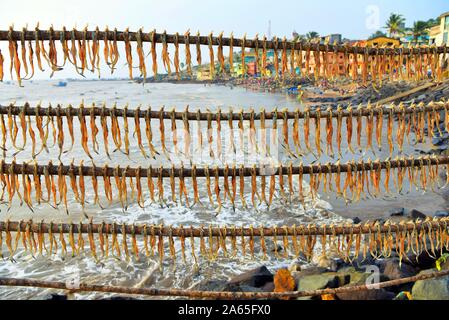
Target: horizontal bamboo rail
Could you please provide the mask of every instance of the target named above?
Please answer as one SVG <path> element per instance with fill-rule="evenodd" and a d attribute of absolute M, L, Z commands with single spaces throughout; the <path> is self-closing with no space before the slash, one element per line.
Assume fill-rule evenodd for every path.
<path fill-rule="evenodd" d="M 258 227 L 214 226 L 212 225 L 208 227 L 202 226 L 198 227 L 168 226 L 151 224 L 137 225 L 109 223 L 78 223 L 34 222 L 33 220 L 25 221 L 0 221 L 0 232 L 15 232 L 19 231 L 24 232 L 27 230 L 37 233 L 51 233 L 55 234 L 62 233 L 86 234 L 90 233 L 115 234 L 151 234 L 155 236 L 172 237 L 237 237 L 253 237 L 288 236 L 309 236 L 362 234 L 381 233 L 397 233 L 414 231 L 419 232 L 424 229 L 427 232 L 443 229 L 448 229 L 449 225 L 449 218 L 436 218 L 432 219 L 428 218 L 425 222 L 421 220 L 411 221 L 392 222 L 390 221 L 381 223 L 377 222 L 367 222 L 363 224 L 345 224 L 319 225 L 315 224 L 284 226 Z"/>
<path fill-rule="evenodd" d="M 246 177 L 253 176 L 254 171 L 256 176 L 269 176 L 282 174 L 287 175 L 289 171 L 294 175 L 300 174 L 335 173 L 376 170 L 378 169 L 414 167 L 418 168 L 421 165 L 428 166 L 445 165 L 449 164 L 449 156 L 426 156 L 428 157 L 410 158 L 405 158 L 386 161 L 380 161 L 378 160 L 370 162 L 358 161 L 360 162 L 350 161 L 344 164 L 324 164 L 291 166 L 287 165 L 281 166 L 271 166 L 269 165 L 257 167 L 255 165 L 252 167 L 235 167 L 238 175 L 242 175 Z M 122 168 L 118 165 L 114 167 L 103 166 L 103 167 L 67 165 L 53 165 L 51 161 L 47 165 L 29 164 L 20 164 L 13 162 L 7 163 L 0 159 L 0 167 L 3 173 L 13 173 L 18 175 L 22 174 L 31 175 L 35 174 L 42 175 L 47 171 L 51 175 L 59 175 L 57 174 L 78 176 L 81 174 L 84 176 L 95 176 L 99 177 L 106 176 L 112 177 L 116 175 L 130 177 L 136 177 L 138 172 L 140 177 L 147 177 L 151 170 L 151 177 L 188 177 L 192 175 L 192 169 L 183 167 L 177 168 L 165 168 L 161 166 L 158 168 L 134 168 L 128 167 Z M 234 167 L 225 168 L 223 167 L 211 166 L 209 170 L 211 176 L 218 172 L 218 176 L 223 177 L 226 170 L 230 176 Z M 206 172 L 206 166 L 195 168 L 196 177 L 207 177 Z"/>
<path fill-rule="evenodd" d="M 96 292 L 152 296 L 175 296 L 193 298 L 224 299 L 236 300 L 239 299 L 266 299 L 295 298 L 311 296 L 320 296 L 326 294 L 336 294 L 372 290 L 401 285 L 407 283 L 432 279 L 443 277 L 449 275 L 449 270 L 428 273 L 392 280 L 385 281 L 377 283 L 360 285 L 351 285 L 343 287 L 301 291 L 285 292 L 245 292 L 205 291 L 182 289 L 135 288 L 99 285 L 93 285 L 81 283 L 75 287 L 64 282 L 37 280 L 32 279 L 0 278 L 0 286 L 29 287 L 68 290 L 71 292 Z"/>
<path fill-rule="evenodd" d="M 439 102 L 431 102 L 427 105 L 421 104 L 413 104 L 409 107 L 392 104 L 388 107 L 382 106 L 377 104 L 373 105 L 360 105 L 360 108 L 354 105 L 350 111 L 347 106 L 340 110 L 330 109 L 315 111 L 300 111 L 299 108 L 294 111 L 288 111 L 284 110 L 276 111 L 254 111 L 246 112 L 234 110 L 221 110 L 214 112 L 206 112 L 198 110 L 194 112 L 188 110 L 189 106 L 186 107 L 186 111 L 167 111 L 165 107 L 155 110 L 150 107 L 143 109 L 135 109 L 110 107 L 84 106 L 77 108 L 70 106 L 64 107 L 60 105 L 45 107 L 37 106 L 32 108 L 27 102 L 23 105 L 0 105 L 0 114 L 7 115 L 7 114 L 18 115 L 22 114 L 32 116 L 60 116 L 64 117 L 69 116 L 111 116 L 132 118 L 136 116 L 139 118 L 187 120 L 214 121 L 220 120 L 227 121 L 231 119 L 235 121 L 242 120 L 248 121 L 252 119 L 257 120 L 261 120 L 261 114 L 264 113 L 266 121 L 275 118 L 281 120 L 286 116 L 287 119 L 304 119 L 306 116 L 312 119 L 319 117 L 322 119 L 331 117 L 333 118 L 355 116 L 368 116 L 392 113 L 393 115 L 402 114 L 410 114 L 418 112 L 449 111 L 449 101 L 441 101 Z"/>
<path fill-rule="evenodd" d="M 122 41 L 128 40 L 133 42 L 137 41 L 137 32 L 130 32 L 126 33 L 122 31 L 101 31 L 97 30 L 93 31 L 82 31 L 40 30 L 38 29 L 34 31 L 14 31 L 10 34 L 10 30 L 0 30 L 0 41 L 7 41 L 11 39 L 18 41 L 22 39 L 32 41 L 36 39 L 36 31 L 40 40 L 57 40 L 62 39 L 72 40 L 72 33 L 75 40 L 83 40 L 104 39 Z M 285 44 L 288 49 L 328 52 L 353 53 L 373 55 L 379 54 L 394 55 L 398 55 L 402 53 L 403 55 L 429 53 L 447 53 L 447 47 L 443 46 L 436 47 L 404 48 L 369 48 L 346 45 L 333 45 L 315 44 L 310 42 L 300 41 L 286 41 Z M 271 40 L 254 39 L 254 40 L 238 38 L 220 37 L 215 36 L 211 38 L 211 44 L 217 46 L 221 44 L 223 46 L 229 46 L 242 47 L 243 41 L 245 48 L 258 48 L 262 49 L 264 46 L 268 49 L 282 49 L 284 44 L 283 39 L 277 38 L 277 41 Z M 186 38 L 183 34 L 174 35 L 176 34 L 157 33 L 153 30 L 152 32 L 142 32 L 141 37 L 142 42 L 152 42 L 153 34 L 157 43 L 175 43 L 177 36 L 179 44 L 186 44 Z M 192 44 L 209 45 L 209 36 L 190 35 L 188 42 Z"/>

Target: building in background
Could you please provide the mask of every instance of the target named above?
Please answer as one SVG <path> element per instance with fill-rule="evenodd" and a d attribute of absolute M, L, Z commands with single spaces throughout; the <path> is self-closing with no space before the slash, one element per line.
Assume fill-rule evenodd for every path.
<path fill-rule="evenodd" d="M 341 44 L 342 42 L 342 35 L 340 34 L 329 34 L 331 35 L 324 36 L 320 38 L 320 42 L 323 44 Z"/>
<path fill-rule="evenodd" d="M 446 12 L 439 16 L 440 22 L 440 24 L 436 26 L 429 29 L 428 28 L 429 34 L 429 44 L 431 45 L 435 45 L 439 46 L 448 44 L 449 28 L 449 12 Z"/>
<path fill-rule="evenodd" d="M 392 38 L 383 36 L 379 36 L 371 39 L 366 40 L 366 42 L 365 46 L 374 47 L 382 47 L 399 46 L 401 42 L 400 41 L 399 39 Z"/>

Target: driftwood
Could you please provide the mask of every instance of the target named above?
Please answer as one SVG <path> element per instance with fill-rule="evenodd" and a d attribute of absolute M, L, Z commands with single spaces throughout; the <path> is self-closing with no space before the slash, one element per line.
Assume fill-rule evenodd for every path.
<path fill-rule="evenodd" d="M 288 292 L 222 292 L 176 289 L 138 288 L 131 288 L 114 286 L 92 285 L 81 283 L 76 286 L 69 285 L 64 282 L 47 281 L 28 279 L 0 278 L 0 286 L 16 286 L 46 288 L 68 290 L 71 292 L 96 292 L 126 294 L 149 296 L 176 296 L 194 298 L 225 299 L 229 299 L 233 300 L 240 299 L 265 299 L 294 298 L 312 296 L 318 296 L 326 294 L 335 294 L 379 289 L 422 280 L 432 279 L 449 275 L 449 270 L 435 272 L 372 284 L 349 286 L 332 289 L 328 289 Z"/>

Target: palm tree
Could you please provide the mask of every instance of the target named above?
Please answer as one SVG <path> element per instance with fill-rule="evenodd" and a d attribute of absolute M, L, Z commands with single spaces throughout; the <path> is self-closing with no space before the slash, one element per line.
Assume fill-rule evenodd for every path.
<path fill-rule="evenodd" d="M 306 37 L 308 40 L 312 40 L 318 37 L 319 35 L 320 34 L 314 31 L 311 31 L 307 33 L 306 36 Z"/>
<path fill-rule="evenodd" d="M 396 37 L 403 32 L 403 27 L 401 26 L 405 23 L 405 18 L 400 14 L 398 14 L 392 13 L 386 23 L 385 29 L 387 29 L 390 37 Z"/>
<path fill-rule="evenodd" d="M 413 35 L 413 39 L 417 45 L 419 37 L 421 37 L 427 34 L 426 28 L 427 30 L 428 25 L 426 22 L 422 21 L 415 21 L 413 26 L 411 30 Z"/>

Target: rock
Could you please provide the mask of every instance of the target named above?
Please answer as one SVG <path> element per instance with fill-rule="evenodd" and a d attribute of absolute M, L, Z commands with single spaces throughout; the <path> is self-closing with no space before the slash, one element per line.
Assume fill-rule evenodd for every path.
<path fill-rule="evenodd" d="M 44 300 L 61 301 L 68 300 L 68 299 L 67 295 L 55 294 L 49 294 Z"/>
<path fill-rule="evenodd" d="M 365 266 L 371 265 L 375 265 L 375 261 L 372 257 L 371 255 L 368 255 L 364 261 L 363 258 L 360 254 L 359 257 L 358 257 L 351 262 L 344 262 L 343 260 L 339 267 L 338 272 L 347 272 L 347 270 L 361 271 L 365 271 Z"/>
<path fill-rule="evenodd" d="M 355 216 L 352 220 L 354 224 L 358 224 L 362 222 L 362 220 L 360 218 L 356 217 Z"/>
<path fill-rule="evenodd" d="M 405 212 L 405 208 L 393 208 L 388 211 L 388 214 L 393 217 L 394 216 L 404 216 Z"/>
<path fill-rule="evenodd" d="M 384 260 L 383 270 L 383 274 L 391 280 L 399 279 L 400 278 L 410 277 L 416 275 L 418 270 L 414 267 L 408 264 L 404 263 L 403 262 L 400 266 L 399 263 L 399 258 L 395 258 L 391 259 L 388 259 Z"/>
<path fill-rule="evenodd" d="M 367 290 L 342 293 L 337 294 L 338 299 L 343 300 L 391 300 L 395 298 L 395 294 L 382 288 L 383 289 L 373 289 Z M 364 285 L 367 281 L 371 274 L 370 272 L 365 273 L 361 272 L 352 272 L 348 274 L 350 278 L 349 285 Z M 385 281 L 385 277 L 381 275 L 379 281 Z"/>
<path fill-rule="evenodd" d="M 434 217 L 442 218 L 445 217 L 449 217 L 449 212 L 444 210 L 439 210 L 435 212 Z"/>
<path fill-rule="evenodd" d="M 296 285 L 298 291 L 315 290 L 327 288 L 335 288 L 339 286 L 339 279 L 335 273 L 325 273 L 317 275 L 306 275 L 298 277 L 295 277 Z"/>
<path fill-rule="evenodd" d="M 197 290 L 204 291 L 226 291 L 229 286 L 227 281 L 223 280 L 211 280 L 204 283 L 199 284 L 195 289 Z"/>
<path fill-rule="evenodd" d="M 292 275 L 295 276 L 299 276 L 297 277 L 308 275 L 318 275 L 323 273 L 327 271 L 327 269 L 325 268 L 313 266 L 313 267 L 306 268 L 301 270 L 301 271 L 293 273 Z"/>
<path fill-rule="evenodd" d="M 282 252 L 283 251 L 283 247 L 280 245 L 278 245 L 275 251 L 274 247 L 271 251 L 272 253 L 273 251 L 273 253 L 277 251 L 278 252 Z"/>
<path fill-rule="evenodd" d="M 414 209 L 412 210 L 411 210 L 408 216 L 413 219 L 415 220 L 419 218 L 420 219 L 425 219 L 428 217 L 425 214 L 415 209 Z"/>
<path fill-rule="evenodd" d="M 414 285 L 412 289 L 412 296 L 414 300 L 449 300 L 449 276 L 444 277 L 417 281 Z M 429 270 L 425 270 L 419 273 L 421 274 L 430 273 L 435 271 L 435 269 L 431 269 Z"/>
<path fill-rule="evenodd" d="M 255 269 L 251 270 L 239 275 L 232 278 L 228 283 L 232 285 L 246 285 L 254 287 L 260 287 L 264 286 L 268 282 L 273 282 L 274 276 L 264 265 Z"/>
<path fill-rule="evenodd" d="M 273 292 L 275 287 L 274 284 L 274 282 L 267 282 L 264 286 L 260 288 L 262 290 L 260 291 L 269 292 Z"/>
<path fill-rule="evenodd" d="M 291 272 L 297 272 L 301 271 L 302 267 L 301 268 L 301 263 L 297 261 L 292 262 L 289 266 L 288 269 Z"/>
<path fill-rule="evenodd" d="M 446 143 L 446 140 L 442 138 L 438 137 L 434 137 L 436 138 L 432 138 L 432 145 L 437 146 L 441 146 Z"/>
<path fill-rule="evenodd" d="M 342 293 L 337 294 L 337 298 L 341 300 L 392 300 L 395 298 L 395 294 L 386 290 L 382 288 L 383 289 L 374 289 L 359 291 L 357 291 Z"/>
<path fill-rule="evenodd" d="M 446 261 L 440 264 L 441 270 L 449 270 L 449 258 L 447 258 Z"/>
<path fill-rule="evenodd" d="M 337 272 L 336 276 L 339 282 L 339 286 L 356 285 L 366 284 L 368 278 L 372 276 L 372 272 L 363 272 L 359 271 L 353 266 L 349 266 L 342 268 Z M 355 292 L 352 292 L 337 294 L 337 297 L 342 300 L 390 300 L 394 298 L 395 294 L 388 291 L 384 289 L 380 289 L 376 290 L 371 290 Z M 388 280 L 384 275 L 379 275 L 379 281 L 383 281 Z"/>
<path fill-rule="evenodd" d="M 427 96 L 425 95 L 427 94 L 422 94 L 418 96 L 417 99 L 418 100 L 425 100 Z"/>
<path fill-rule="evenodd" d="M 405 257 L 403 261 L 417 268 L 422 270 L 425 269 L 433 268 L 435 265 L 436 260 L 433 256 L 432 258 L 432 253 L 429 249 L 429 254 L 425 251 L 421 252 L 418 257 L 414 254 L 410 253 Z M 438 260 L 441 254 L 440 250 L 435 250 L 435 256 Z M 427 247 L 430 248 L 430 244 L 429 242 Z M 445 250 L 442 251 L 445 252 Z"/>

